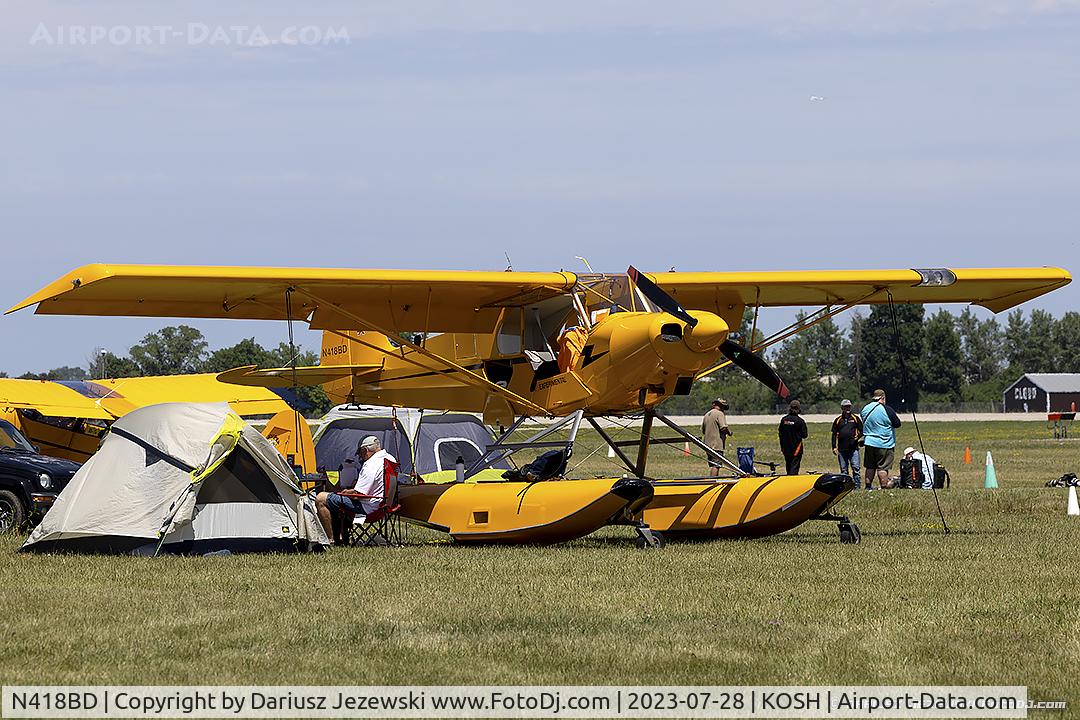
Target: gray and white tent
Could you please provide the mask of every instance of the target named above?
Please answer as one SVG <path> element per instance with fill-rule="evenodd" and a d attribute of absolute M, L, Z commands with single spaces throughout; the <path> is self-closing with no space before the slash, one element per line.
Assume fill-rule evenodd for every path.
<path fill-rule="evenodd" d="M 373 435 L 379 438 L 382 446 L 399 461 L 401 476 L 409 476 L 414 470 L 429 483 L 453 482 L 455 463 L 459 456 L 469 465 L 482 456 L 494 441 L 492 433 L 475 415 L 466 413 L 426 412 L 419 409 L 342 405 L 334 408 L 324 416 L 313 433 L 318 466 L 331 471 L 336 470 L 347 457 L 357 459 L 357 446 L 364 436 Z M 501 479 L 501 473 L 512 466 L 504 459 L 500 459 L 489 469 L 477 475 L 475 479 Z"/>
<path fill-rule="evenodd" d="M 204 553 L 216 551 L 290 551 L 311 549 L 330 544 L 315 514 L 314 502 L 297 487 L 291 470 L 269 441 L 248 425 L 225 403 L 166 403 L 137 409 L 114 423 L 98 452 L 76 473 L 20 550 L 37 552 L 164 553 Z"/>

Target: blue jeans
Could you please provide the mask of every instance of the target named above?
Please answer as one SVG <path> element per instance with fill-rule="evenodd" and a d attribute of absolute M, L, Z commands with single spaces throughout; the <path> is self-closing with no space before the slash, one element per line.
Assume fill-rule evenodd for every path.
<path fill-rule="evenodd" d="M 840 471 L 841 474 L 849 474 L 849 467 L 852 475 L 855 479 L 857 487 L 861 484 L 860 471 L 860 460 L 858 446 L 849 453 L 845 453 L 843 450 L 838 450 L 838 456 Z"/>

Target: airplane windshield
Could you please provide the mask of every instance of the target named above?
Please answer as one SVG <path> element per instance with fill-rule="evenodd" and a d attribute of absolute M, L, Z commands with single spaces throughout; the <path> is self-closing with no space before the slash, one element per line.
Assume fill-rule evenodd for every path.
<path fill-rule="evenodd" d="M 34 452 L 34 448 L 24 436 L 10 423 L 6 421 L 0 421 L 0 449 L 8 449 L 19 450 L 27 452 Z"/>
<path fill-rule="evenodd" d="M 579 284 L 587 290 L 584 296 L 586 305 L 594 320 L 599 315 L 620 312 L 660 312 L 660 308 L 648 300 L 631 282 L 627 275 L 597 275 L 579 275 Z"/>

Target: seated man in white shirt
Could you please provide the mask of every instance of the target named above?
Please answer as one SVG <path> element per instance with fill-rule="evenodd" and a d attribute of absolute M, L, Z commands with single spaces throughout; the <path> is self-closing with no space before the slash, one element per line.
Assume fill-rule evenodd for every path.
<path fill-rule="evenodd" d="M 931 456 L 917 451 L 912 447 L 907 447 L 904 452 L 903 459 L 915 461 L 920 468 L 922 473 L 922 482 L 921 489 L 933 489 L 933 469 L 935 464 L 935 460 Z"/>
<path fill-rule="evenodd" d="M 355 458 L 350 457 L 345 459 L 339 469 L 337 486 L 339 490 L 354 488 L 359 477 L 360 470 L 360 466 Z"/>
<path fill-rule="evenodd" d="M 394 457 L 381 448 L 381 444 L 377 436 L 367 436 L 361 442 L 358 448 L 358 454 L 362 462 L 358 477 L 352 490 L 369 497 L 361 499 L 338 493 L 319 493 L 316 497 L 316 506 L 319 517 L 329 537 L 333 537 L 332 513 L 348 512 L 357 515 L 367 515 L 374 511 L 382 504 L 385 487 L 385 461 L 397 462 Z"/>

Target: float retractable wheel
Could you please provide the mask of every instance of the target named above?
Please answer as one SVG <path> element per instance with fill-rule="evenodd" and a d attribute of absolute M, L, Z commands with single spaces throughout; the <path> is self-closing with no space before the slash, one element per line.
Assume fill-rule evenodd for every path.
<path fill-rule="evenodd" d="M 659 549 L 663 548 L 665 544 L 665 540 L 663 536 L 660 532 L 654 531 L 645 526 L 637 526 L 636 529 L 638 536 L 635 540 L 636 547 L 644 549 Z"/>
<path fill-rule="evenodd" d="M 838 523 L 840 542 L 843 544 L 859 544 L 861 541 L 861 533 L 857 525 L 853 522 L 845 521 Z"/>

